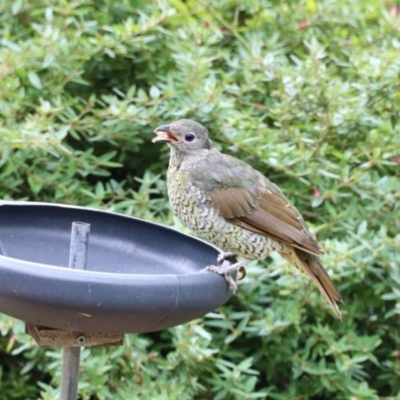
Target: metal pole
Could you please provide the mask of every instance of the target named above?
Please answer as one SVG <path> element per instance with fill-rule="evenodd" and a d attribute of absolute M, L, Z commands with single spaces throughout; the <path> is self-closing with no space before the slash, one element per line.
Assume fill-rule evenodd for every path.
<path fill-rule="evenodd" d="M 90 224 L 85 223 L 81 222 L 73 222 L 72 225 L 71 236 L 70 251 L 69 264 L 69 268 L 80 269 L 86 269 L 87 257 L 87 253 L 89 238 L 90 228 Z"/>
<path fill-rule="evenodd" d="M 62 366 L 61 389 L 61 393 L 60 400 L 77 400 L 77 394 L 79 374 L 79 368 L 81 347 L 64 347 L 62 357 Z"/>
<path fill-rule="evenodd" d="M 77 400 L 77 395 L 80 357 L 81 347 L 63 347 L 62 362 L 61 392 L 60 400 Z M 69 268 L 82 269 L 86 269 L 87 253 L 90 229 L 90 224 L 79 222 L 73 222 L 72 225 L 69 264 Z"/>

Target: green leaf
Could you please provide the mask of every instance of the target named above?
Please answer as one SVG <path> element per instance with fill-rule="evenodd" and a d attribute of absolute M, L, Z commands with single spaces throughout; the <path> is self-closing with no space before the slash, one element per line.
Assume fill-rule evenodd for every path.
<path fill-rule="evenodd" d="M 315 13 L 317 10 L 317 4 L 315 0 L 307 0 L 306 3 L 307 10 L 311 13 Z"/>
<path fill-rule="evenodd" d="M 32 85 L 33 86 L 38 89 L 42 89 L 42 85 L 41 81 L 39 77 L 36 73 L 32 72 L 29 72 L 28 74 L 28 78 L 30 82 Z"/>

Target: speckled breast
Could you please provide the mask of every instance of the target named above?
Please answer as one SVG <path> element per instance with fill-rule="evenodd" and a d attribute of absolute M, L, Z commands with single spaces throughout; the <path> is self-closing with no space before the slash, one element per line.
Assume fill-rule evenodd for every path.
<path fill-rule="evenodd" d="M 225 251 L 229 251 L 246 258 L 253 259 L 262 259 L 266 257 L 272 249 L 273 241 L 266 237 L 240 227 L 231 223 L 220 215 L 219 209 L 212 204 L 210 199 L 207 195 L 194 185 L 185 181 L 177 174 L 172 174 L 168 179 L 168 193 L 170 202 L 174 213 L 181 221 L 185 225 L 202 237 Z"/>

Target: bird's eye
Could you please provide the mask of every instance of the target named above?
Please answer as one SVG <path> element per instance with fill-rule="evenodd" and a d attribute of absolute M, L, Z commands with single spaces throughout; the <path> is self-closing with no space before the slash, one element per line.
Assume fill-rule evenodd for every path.
<path fill-rule="evenodd" d="M 185 141 L 190 142 L 194 140 L 195 138 L 196 137 L 192 134 L 187 134 L 185 137 Z"/>

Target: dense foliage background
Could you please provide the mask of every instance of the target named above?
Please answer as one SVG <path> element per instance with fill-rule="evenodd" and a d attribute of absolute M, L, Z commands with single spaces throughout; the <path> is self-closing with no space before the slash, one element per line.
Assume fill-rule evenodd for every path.
<path fill-rule="evenodd" d="M 206 124 L 217 146 L 253 165 L 278 184 L 300 209 L 325 248 L 324 263 L 347 301 L 341 308 L 345 321 L 336 320 L 313 285 L 277 256 L 248 268 L 248 275 L 240 284 L 240 294 L 203 319 L 162 332 L 144 335 L 127 335 L 123 347 L 83 350 L 79 396 L 84 399 L 303 399 L 400 399 L 400 131 L 398 126 L 400 105 L 400 18 L 398 6 L 390 0 L 286 0 L 185 0 L 81 0 L 0 0 L 0 199 L 57 202 L 103 208 L 183 228 L 172 216 L 166 197 L 165 175 L 168 156 L 167 147 L 149 143 L 155 126 L 187 116 Z M 60 350 L 39 348 L 23 332 L 23 323 L 0 315 L 0 399 L 57 399 L 60 375 Z"/>

